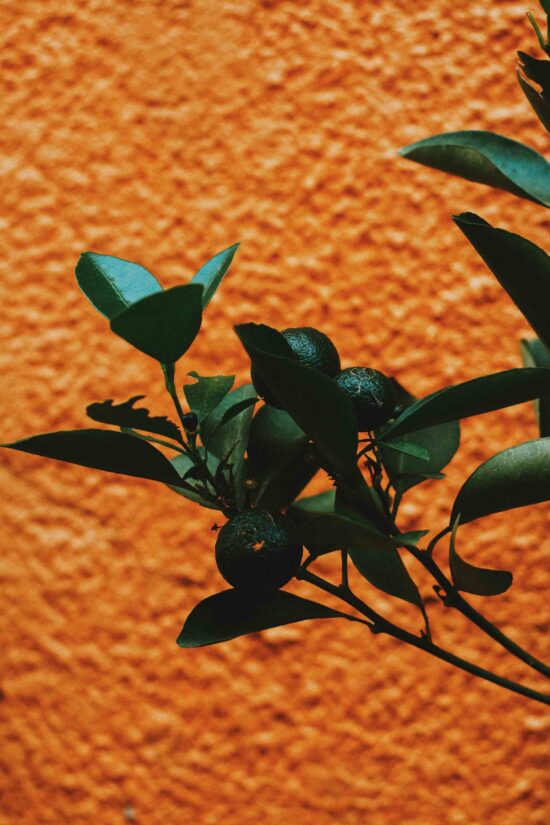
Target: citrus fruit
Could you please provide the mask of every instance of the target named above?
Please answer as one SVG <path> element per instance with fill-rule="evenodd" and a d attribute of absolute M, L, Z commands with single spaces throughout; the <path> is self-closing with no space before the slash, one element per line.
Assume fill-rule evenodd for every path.
<path fill-rule="evenodd" d="M 391 380 L 381 372 L 375 369 L 364 367 L 352 367 L 342 370 L 335 378 L 335 382 L 351 399 L 357 419 L 359 432 L 370 431 L 381 426 L 393 415 L 396 403 L 395 390 Z"/>
<path fill-rule="evenodd" d="M 287 518 L 278 514 L 273 515 L 265 511 L 250 510 L 235 515 L 222 527 L 218 534 L 215 551 L 217 566 L 224 579 L 235 588 L 258 589 L 276 589 L 282 587 L 295 575 L 298 570 L 302 555 L 302 544 L 295 538 L 293 526 Z"/>
<path fill-rule="evenodd" d="M 319 371 L 332 378 L 340 371 L 340 359 L 336 348 L 328 336 L 313 327 L 286 328 L 281 333 L 286 340 L 296 360 L 303 365 Z M 265 383 L 253 367 L 251 373 L 252 382 L 258 394 L 269 404 L 280 409 L 281 407 Z"/>

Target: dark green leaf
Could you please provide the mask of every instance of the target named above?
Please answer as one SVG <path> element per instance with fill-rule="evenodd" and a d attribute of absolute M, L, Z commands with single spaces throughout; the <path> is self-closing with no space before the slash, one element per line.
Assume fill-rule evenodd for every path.
<path fill-rule="evenodd" d="M 307 520 L 299 529 L 300 539 L 314 557 L 336 550 L 347 549 L 351 559 L 361 574 L 373 585 L 388 594 L 405 600 L 418 606 L 422 605 L 421 597 L 396 548 L 396 544 L 392 538 L 377 531 L 375 526 L 370 526 L 366 519 L 357 520 L 336 513 L 320 515 Z"/>
<path fill-rule="evenodd" d="M 538 339 L 522 339 L 521 344 L 521 349 L 523 361 L 526 367 L 539 367 L 550 368 L 550 352 L 546 346 Z M 540 398 L 535 400 L 534 404 L 541 437 L 550 436 L 550 393 Z"/>
<path fill-rule="evenodd" d="M 147 432 L 165 436 L 181 443 L 182 439 L 180 431 L 176 425 L 164 416 L 152 417 L 146 408 L 135 408 L 134 404 L 146 396 L 141 395 L 131 397 L 128 401 L 116 404 L 111 399 L 101 402 L 94 403 L 88 406 L 86 412 L 91 419 L 98 422 Z"/>
<path fill-rule="evenodd" d="M 198 380 L 193 384 L 188 384 L 183 387 L 186 399 L 191 409 L 197 416 L 201 424 L 223 399 L 231 389 L 234 383 L 234 376 L 221 376 L 203 377 L 193 371 L 188 374 Z"/>
<path fill-rule="evenodd" d="M 495 513 L 542 502 L 550 499 L 550 438 L 543 438 L 517 445 L 495 455 L 478 467 L 465 483 L 459 492 L 454 504 L 451 517 L 451 524 L 460 515 L 462 524 Z"/>
<path fill-rule="evenodd" d="M 519 71 L 517 73 L 518 81 L 527 99 L 531 105 L 537 116 L 548 132 L 550 132 L 550 101 L 547 99 L 528 82 L 524 79 Z"/>
<path fill-rule="evenodd" d="M 224 642 L 251 633 L 310 619 L 347 618 L 345 614 L 279 589 L 270 593 L 259 593 L 253 594 L 236 590 L 227 590 L 210 597 L 199 603 L 189 615 L 177 640 L 177 644 L 183 648 L 194 648 Z"/>
<path fill-rule="evenodd" d="M 550 304 L 550 258 L 546 252 L 521 236 L 493 227 L 474 213 L 465 213 L 454 218 L 455 222 L 495 275 L 500 283 L 523 313 L 541 340 L 550 348 L 550 314 L 547 309 Z"/>
<path fill-rule="evenodd" d="M 201 437 L 208 450 L 222 460 L 230 453 L 233 460 L 243 456 L 247 446 L 253 410 L 251 406 L 242 407 L 243 402 L 257 398 L 253 385 L 247 384 L 236 389 L 225 396 L 204 422 L 201 431 Z M 227 413 L 237 408 L 237 414 L 231 417 L 222 425 L 221 423 Z"/>
<path fill-rule="evenodd" d="M 410 435 L 401 435 L 399 440 L 407 442 L 411 440 L 414 444 L 425 447 L 430 458 L 427 462 L 416 458 L 403 455 L 396 455 L 383 446 L 379 454 L 389 478 L 396 489 L 401 495 L 414 486 L 426 480 L 444 477 L 440 472 L 452 459 L 458 449 L 460 441 L 460 427 L 457 421 L 451 421 L 414 432 Z M 395 389 L 397 403 L 406 409 L 418 400 L 402 386 L 396 379 L 391 378 Z M 385 439 L 389 444 L 392 438 Z"/>
<path fill-rule="evenodd" d="M 238 243 L 225 249 L 216 255 L 201 267 L 193 277 L 190 283 L 203 286 L 202 303 L 203 309 L 209 304 L 227 271 L 239 246 Z"/>
<path fill-rule="evenodd" d="M 115 257 L 91 252 L 86 252 L 81 255 L 76 267 L 76 279 L 81 289 L 96 309 L 110 319 L 126 309 L 134 303 L 151 294 L 162 292 L 162 287 L 151 273 L 138 264 Z"/>
<path fill-rule="evenodd" d="M 255 406 L 259 399 L 256 397 L 251 397 L 249 398 L 245 398 L 238 402 L 228 409 L 226 410 L 217 426 L 218 429 L 226 424 L 246 410 Z"/>
<path fill-rule="evenodd" d="M 394 541 L 396 545 L 405 547 L 410 546 L 417 546 L 419 540 L 429 533 L 429 530 L 418 530 L 399 534 L 399 535 L 393 537 Z"/>
<path fill-rule="evenodd" d="M 546 369 L 526 368 L 517 368 L 481 377 L 436 391 L 412 404 L 393 422 L 381 434 L 384 440 L 408 433 L 414 432 L 417 440 L 417 430 L 511 406 L 536 398 L 550 390 L 550 371 Z"/>
<path fill-rule="evenodd" d="M 189 474 L 195 470 L 195 465 L 191 458 L 187 455 L 182 454 L 171 459 L 171 463 L 176 470 L 180 479 L 186 481 L 186 487 L 169 485 L 170 489 L 182 496 L 208 509 L 219 510 L 220 508 L 214 502 L 207 499 L 196 488 L 194 481 L 189 478 Z M 213 456 L 208 456 L 208 466 L 211 472 L 215 474 L 218 467 L 218 460 Z"/>
<path fill-rule="evenodd" d="M 235 328 L 251 359 L 254 367 L 278 400 L 298 425 L 316 445 L 327 461 L 335 470 L 345 476 L 355 469 L 358 438 L 356 420 L 351 401 L 332 379 L 316 370 L 303 366 L 291 357 L 290 349 L 283 336 L 275 330 L 265 325 L 245 324 Z"/>
<path fill-rule="evenodd" d="M 459 517 L 457 517 L 451 534 L 449 554 L 449 560 L 453 583 L 458 590 L 478 595 L 488 596 L 501 594 L 508 590 L 512 583 L 512 574 L 506 571 L 483 568 L 472 565 L 461 558 L 456 551 L 456 533 L 459 523 Z"/>
<path fill-rule="evenodd" d="M 516 141 L 488 131 L 461 131 L 436 135 L 407 146 L 399 152 L 408 159 L 477 182 L 501 189 L 543 205 L 550 206 L 550 166 L 545 158 L 532 149 Z"/>
<path fill-rule="evenodd" d="M 86 429 L 73 431 L 62 431 L 35 436 L 2 446 L 20 451 L 96 469 L 178 485 L 179 476 L 171 464 L 160 451 L 142 439 L 126 434 L 113 431 L 97 429 Z"/>
<path fill-rule="evenodd" d="M 543 97 L 548 100 L 550 97 L 550 61 L 545 59 L 541 60 L 533 57 L 523 51 L 519 51 L 518 55 L 520 59 L 522 69 L 527 77 L 541 87 Z"/>
<path fill-rule="evenodd" d="M 390 450 L 397 452 L 403 455 L 413 457 L 419 459 L 424 462 L 430 462 L 430 454 L 425 447 L 412 441 L 401 440 L 395 441 L 388 440 L 386 441 L 378 440 L 377 444 L 384 446 Z"/>
<path fill-rule="evenodd" d="M 165 364 L 174 364 L 186 352 L 193 342 L 200 328 L 202 309 L 201 303 L 202 287 L 194 285 L 184 285 L 151 295 L 137 302 L 111 320 L 111 329 L 139 350 Z"/>
<path fill-rule="evenodd" d="M 301 525 L 310 518 L 321 515 L 333 514 L 335 510 L 336 489 L 331 489 L 315 495 L 304 497 L 295 501 L 289 511 L 289 515 L 296 524 Z"/>
<path fill-rule="evenodd" d="M 316 451 L 312 448 L 306 435 L 286 412 L 265 404 L 258 411 L 252 420 L 248 446 L 249 468 L 258 485 L 254 496 L 255 506 L 270 510 L 280 510 L 292 503 L 317 471 L 319 467 Z"/>

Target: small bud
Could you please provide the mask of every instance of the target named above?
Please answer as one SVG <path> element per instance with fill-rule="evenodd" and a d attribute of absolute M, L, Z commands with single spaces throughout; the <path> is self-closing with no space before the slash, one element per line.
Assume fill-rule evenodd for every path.
<path fill-rule="evenodd" d="M 253 478 L 247 478 L 245 481 L 244 485 L 246 489 L 251 490 L 256 489 L 258 485 L 257 479 Z"/>
<path fill-rule="evenodd" d="M 192 433 L 196 432 L 198 425 L 198 419 L 195 413 L 190 412 L 183 415 L 182 422 L 185 429 L 187 433 Z"/>

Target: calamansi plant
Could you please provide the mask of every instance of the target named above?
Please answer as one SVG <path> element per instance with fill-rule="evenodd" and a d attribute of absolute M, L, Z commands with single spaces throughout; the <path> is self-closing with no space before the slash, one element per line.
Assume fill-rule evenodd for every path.
<path fill-rule="evenodd" d="M 164 290 L 154 276 L 138 264 L 91 252 L 83 253 L 76 267 L 77 282 L 95 307 L 108 318 L 113 332 L 159 363 L 178 418 L 174 421 L 150 414 L 137 396 L 117 404 L 111 400 L 91 404 L 86 411 L 93 421 L 110 427 L 40 434 L 4 446 L 97 469 L 149 479 L 168 485 L 174 492 L 226 517 L 215 541 L 215 562 L 230 587 L 200 602 L 189 615 L 177 640 L 182 649 L 213 644 L 269 628 L 310 619 L 343 619 L 361 623 L 374 634 L 384 633 L 486 680 L 548 705 L 550 696 L 481 668 L 436 644 L 421 594 L 402 557 L 409 554 L 429 572 L 439 598 L 540 674 L 550 679 L 550 668 L 507 637 L 464 598 L 464 593 L 495 597 L 512 584 L 512 573 L 478 567 L 464 560 L 457 549 L 461 526 L 494 513 L 550 500 L 550 258 L 530 241 L 467 212 L 454 220 L 529 321 L 538 336 L 521 342 L 525 366 L 479 377 L 419 398 L 371 364 L 342 369 L 336 346 L 321 331 L 305 327 L 278 331 L 262 324 L 244 323 L 235 329 L 251 362 L 252 383 L 235 388 L 232 376 L 202 376 L 186 368 L 188 379 L 182 389 L 176 378 L 176 366 L 200 331 L 203 313 L 232 263 L 238 245 L 225 249 L 201 267 L 189 283 Z M 459 420 L 530 400 L 535 400 L 541 437 L 509 448 L 487 460 L 467 478 L 450 508 L 448 522 L 411 533 L 400 530 L 399 507 L 408 490 L 428 479 L 439 479 L 459 447 Z M 488 132 L 459 132 L 428 138 L 401 151 L 405 157 L 510 192 L 544 206 L 550 206 L 550 165 L 542 156 L 519 143 Z M 351 588 L 350 566 L 373 586 L 418 608 L 421 630 L 401 627 L 380 614 Z M 546 129 L 550 129 L 550 61 L 520 53 L 519 83 Z M 340 610 L 282 589 L 294 577 L 340 600 Z M 339 553 L 341 574 L 337 582 L 322 577 L 315 566 L 320 555 Z M 320 471 L 328 479 L 324 493 L 301 498 L 305 486 Z M 449 541 L 446 564 L 436 560 L 436 548 L 445 537 Z M 550 44 L 531 15 L 541 48 L 550 56 Z M 543 10 L 550 16 L 550 0 L 542 0 Z"/>

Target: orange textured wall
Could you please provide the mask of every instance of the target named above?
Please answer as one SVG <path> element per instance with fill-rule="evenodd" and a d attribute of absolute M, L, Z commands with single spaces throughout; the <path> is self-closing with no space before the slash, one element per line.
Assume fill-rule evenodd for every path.
<path fill-rule="evenodd" d="M 72 270 L 81 250 L 91 249 L 140 261 L 170 286 L 188 278 L 209 255 L 240 239 L 241 252 L 184 366 L 205 373 L 234 372 L 245 381 L 248 367 L 231 325 L 257 319 L 279 327 L 312 323 L 334 336 L 346 366 L 365 363 L 393 373 L 420 395 L 451 382 L 518 365 L 517 338 L 529 331 L 523 319 L 450 221 L 450 213 L 469 209 L 545 244 L 549 222 L 540 207 L 406 163 L 395 155 L 398 147 L 437 131 L 487 127 L 545 149 L 545 139 L 514 78 L 514 52 L 533 45 L 522 0 L 381 0 L 4 0 L 0 7 L 1 56 L 2 302 L 0 361 L 3 441 L 46 430 L 84 426 L 87 402 L 146 393 L 155 412 L 168 411 L 156 365 L 114 337 L 76 288 Z M 193 604 L 222 586 L 213 562 L 212 515 L 194 508 L 158 484 L 112 476 L 17 454 L 1 456 L 2 667 L 0 824 L 4 825 L 249 824 L 359 825 L 543 825 L 548 822 L 548 716 L 543 707 L 486 684 L 350 623 L 307 623 L 196 651 L 180 651 L 173 641 Z M 515 586 L 505 595 L 485 602 L 486 613 L 536 654 L 548 655 L 548 507 L 538 506 L 464 528 L 462 548 L 466 557 L 515 570 Z M 402 509 L 410 529 L 443 525 L 450 499 L 468 472 L 492 453 L 536 434 L 531 408 L 525 405 L 463 424 L 463 447 L 444 482 L 425 484 Z M 526 669 L 437 603 L 424 582 L 438 640 L 512 677 L 543 687 Z M 373 603 L 416 628 L 417 616 L 377 593 Z"/>

